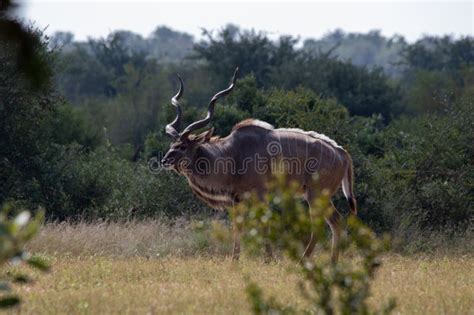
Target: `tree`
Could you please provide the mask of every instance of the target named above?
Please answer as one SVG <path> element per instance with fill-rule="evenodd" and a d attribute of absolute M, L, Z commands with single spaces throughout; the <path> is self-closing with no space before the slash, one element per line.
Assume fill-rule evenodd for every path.
<path fill-rule="evenodd" d="M 206 39 L 193 46 L 196 53 L 195 58 L 205 60 L 209 70 L 215 78 L 220 84 L 226 84 L 229 78 L 229 74 L 238 66 L 241 77 L 250 74 L 254 75 L 258 86 L 269 86 L 268 79 L 272 69 L 292 59 L 297 55 L 293 45 L 298 41 L 290 37 L 281 37 L 278 42 L 274 43 L 263 32 L 249 31 L 242 31 L 236 26 L 232 25 L 228 25 L 220 30 L 216 36 L 207 30 L 202 31 Z"/>
<path fill-rule="evenodd" d="M 16 62 L 19 48 L 10 41 L 0 40 L 0 80 L 2 84 L 0 88 L 0 204 L 9 201 L 16 201 L 23 205 L 33 209 L 40 205 L 46 206 L 52 213 L 58 206 L 65 206 L 64 192 L 61 180 L 64 170 L 76 159 L 79 151 L 91 149 L 100 141 L 93 129 L 86 125 L 79 113 L 67 109 L 59 96 L 55 93 L 52 76 L 41 76 L 42 84 L 38 86 L 32 86 L 29 82 L 25 72 L 18 71 Z M 35 56 L 40 59 L 41 63 L 52 65 L 53 54 L 47 49 L 48 43 L 38 38 L 34 50 Z M 40 33 L 30 30 L 30 36 L 41 36 Z"/>
<path fill-rule="evenodd" d="M 403 71 L 397 64 L 400 60 L 400 53 L 407 44 L 403 37 L 396 35 L 390 38 L 383 37 L 377 29 L 364 34 L 358 33 L 346 33 L 339 29 L 327 34 L 320 39 L 308 39 L 304 41 L 302 50 L 316 56 L 331 51 L 331 55 L 341 61 L 350 62 L 356 66 L 365 67 L 369 69 L 378 68 L 382 68 L 384 73 L 392 77 L 399 77 Z"/>
<path fill-rule="evenodd" d="M 194 39 L 190 34 L 175 31 L 165 26 L 158 26 L 152 33 L 147 40 L 149 52 L 148 52 L 150 57 L 162 64 L 179 63 L 191 55 L 194 43 Z"/>
<path fill-rule="evenodd" d="M 365 68 L 358 67 L 348 62 L 342 62 L 325 54 L 317 56 L 313 56 L 308 54 L 302 54 L 296 59 L 283 65 L 274 71 L 271 77 L 270 81 L 278 87 L 286 89 L 293 89 L 299 86 L 303 86 L 310 89 L 325 98 L 335 98 L 348 109 L 350 113 L 354 115 L 369 116 L 376 114 L 382 114 L 386 120 L 390 120 L 391 116 L 399 113 L 399 102 L 401 95 L 397 87 L 392 86 L 387 76 L 379 69 L 369 70 Z"/>
<path fill-rule="evenodd" d="M 451 36 L 435 37 L 426 36 L 413 44 L 406 47 L 402 52 L 403 64 L 408 65 L 408 70 L 412 69 L 433 70 L 439 70 L 449 72 L 455 72 L 467 66 L 472 66 L 474 63 L 474 39 L 468 36 L 455 40 Z"/>
<path fill-rule="evenodd" d="M 70 32 L 66 32 L 56 31 L 51 37 L 49 43 L 52 48 L 56 48 L 63 49 L 67 46 L 69 46 L 73 44 L 74 40 L 74 34 Z"/>
<path fill-rule="evenodd" d="M 404 77 L 402 81 L 402 85 L 407 92 L 405 101 L 408 105 L 408 109 L 417 113 L 438 111 L 444 108 L 445 103 L 455 102 L 471 90 L 474 76 L 474 39 L 471 37 L 465 37 L 455 40 L 448 36 L 440 38 L 436 37 L 424 37 L 413 44 L 406 47 L 402 52 L 402 64 L 404 67 Z"/>

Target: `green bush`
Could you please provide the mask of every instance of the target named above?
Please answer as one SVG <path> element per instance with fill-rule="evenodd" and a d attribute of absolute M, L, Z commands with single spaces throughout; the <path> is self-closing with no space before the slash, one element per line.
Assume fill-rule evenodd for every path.
<path fill-rule="evenodd" d="M 473 225 L 474 211 L 472 204 L 474 174 L 471 161 L 473 153 L 474 133 L 473 125 L 472 100 L 466 99 L 445 107 L 444 114 L 429 114 L 414 118 L 404 118 L 395 122 L 383 132 L 383 158 L 370 160 L 371 173 L 365 184 L 371 187 L 367 195 L 372 195 L 365 205 L 378 212 L 388 219 L 393 230 L 409 230 L 415 228 L 423 231 L 436 230 L 450 233 L 451 229 L 446 227 L 466 229 Z"/>
<path fill-rule="evenodd" d="M 56 212 L 52 213 L 53 217 L 61 219 L 80 218 L 87 219 L 102 218 L 119 220 L 134 217 L 151 217 L 188 215 L 197 215 L 211 211 L 205 205 L 194 197 L 184 178 L 170 172 L 151 170 L 149 164 L 143 161 L 132 162 L 120 156 L 113 146 L 109 145 L 108 147 L 102 147 L 80 158 L 65 174 L 63 184 L 66 190 L 64 195 L 68 197 L 62 208 L 57 208 Z"/>
<path fill-rule="evenodd" d="M 298 88 L 291 91 L 279 90 L 271 90 L 266 96 L 266 106 L 255 113 L 257 117 L 261 117 L 264 120 L 274 124 L 278 127 L 285 128 L 300 128 L 306 130 L 317 130 L 318 132 L 327 134 L 334 137 L 337 135 L 344 136 L 344 132 L 349 119 L 349 115 L 347 110 L 333 99 L 323 99 L 310 90 L 302 88 Z"/>
<path fill-rule="evenodd" d="M 381 263 L 380 256 L 389 247 L 388 239 L 381 240 L 376 237 L 374 232 L 355 217 L 350 217 L 347 222 L 348 233 L 343 235 L 340 245 L 342 259 L 337 265 L 331 262 L 328 243 L 322 242 L 326 237 L 326 225 L 325 218 L 329 216 L 331 210 L 329 196 L 323 192 L 311 205 L 311 220 L 307 210 L 296 197 L 298 185 L 287 185 L 284 176 L 278 176 L 270 186 L 270 191 L 266 202 L 261 202 L 254 196 L 249 197 L 232 212 L 236 226 L 243 234 L 244 245 L 255 247 L 270 244 L 281 248 L 285 256 L 298 265 L 293 270 L 300 275 L 299 289 L 301 294 L 309 303 L 308 313 L 325 314 L 358 314 L 389 313 L 396 306 L 393 300 L 378 310 L 372 310 L 367 303 L 370 292 L 370 283 Z M 285 314 L 298 313 L 292 306 L 283 305 L 273 298 L 265 297 L 259 286 L 250 280 L 247 286 L 247 293 L 255 314 Z M 306 245 L 299 236 L 314 233 L 324 253 L 318 259 L 302 258 Z"/>

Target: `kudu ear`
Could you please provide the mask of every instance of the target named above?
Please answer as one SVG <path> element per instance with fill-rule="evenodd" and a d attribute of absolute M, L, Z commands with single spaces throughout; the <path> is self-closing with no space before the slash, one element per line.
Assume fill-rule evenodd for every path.
<path fill-rule="evenodd" d="M 214 127 L 211 127 L 210 129 L 199 134 L 195 136 L 194 141 L 198 144 L 204 143 L 209 141 L 213 135 L 214 131 Z"/>

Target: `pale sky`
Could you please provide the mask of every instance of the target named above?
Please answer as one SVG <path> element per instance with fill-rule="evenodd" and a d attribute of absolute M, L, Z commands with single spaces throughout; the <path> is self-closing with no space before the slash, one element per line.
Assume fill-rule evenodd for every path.
<path fill-rule="evenodd" d="M 299 36 L 303 39 L 308 38 L 318 38 L 330 31 L 340 28 L 347 32 L 365 32 L 375 29 L 381 30 L 383 35 L 390 36 L 397 34 L 403 35 L 408 41 L 414 41 L 424 34 L 433 35 L 443 35 L 448 34 L 456 36 L 467 35 L 474 36 L 474 6 L 472 1 L 459 2 L 455 1 L 355 1 L 351 0 L 341 1 L 223 1 L 215 2 L 187 1 L 85 1 L 62 0 L 51 1 L 32 0 L 23 2 L 23 6 L 19 14 L 28 21 L 34 21 L 36 26 L 43 28 L 47 27 L 46 33 L 51 34 L 58 30 L 74 32 L 76 39 L 83 40 L 89 37 L 103 37 L 115 30 L 130 30 L 147 37 L 158 25 L 166 25 L 176 30 L 187 32 L 200 39 L 201 28 L 218 29 L 228 23 L 233 23 L 247 29 L 263 30 L 273 37 L 284 35 Z"/>

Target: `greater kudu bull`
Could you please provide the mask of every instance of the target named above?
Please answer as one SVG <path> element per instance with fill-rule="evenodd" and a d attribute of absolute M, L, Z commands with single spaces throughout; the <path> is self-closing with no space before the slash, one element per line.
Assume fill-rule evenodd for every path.
<path fill-rule="evenodd" d="M 273 167 L 269 164 L 277 158 L 289 161 L 286 177 L 288 181 L 298 181 L 305 200 L 310 204 L 316 194 L 325 188 L 332 197 L 341 186 L 353 214 L 357 212 L 352 186 L 353 169 L 350 155 L 334 141 L 323 135 L 312 131 L 307 132 L 300 129 L 276 129 L 268 123 L 252 119 L 245 120 L 234 126 L 232 132 L 225 138 L 213 137 L 213 128 L 198 134 L 191 134 L 191 132 L 204 127 L 211 121 L 217 100 L 229 94 L 235 86 L 237 68 L 229 87 L 215 95 L 210 101 L 206 118 L 191 124 L 180 133 L 178 132 L 181 120 L 182 112 L 179 101 L 184 89 L 183 82 L 179 75 L 180 87 L 178 93 L 170 100 L 177 110 L 177 115 L 173 122 L 166 126 L 166 133 L 175 140 L 161 162 L 164 166 L 174 170 L 186 177 L 191 188 L 196 195 L 211 207 L 217 209 L 225 209 L 231 207 L 240 201 L 244 193 L 253 192 L 263 198 L 266 192 L 268 180 L 272 177 Z M 340 215 L 334 207 L 332 215 L 326 220 L 332 231 L 332 260 L 336 263 L 338 256 L 338 244 L 340 233 Z M 233 258 L 238 259 L 240 251 L 240 237 L 234 227 L 234 239 Z M 305 257 L 311 256 L 315 243 L 315 237 L 312 235 L 304 253 Z M 318 184 L 314 185 L 314 174 L 318 174 Z"/>

